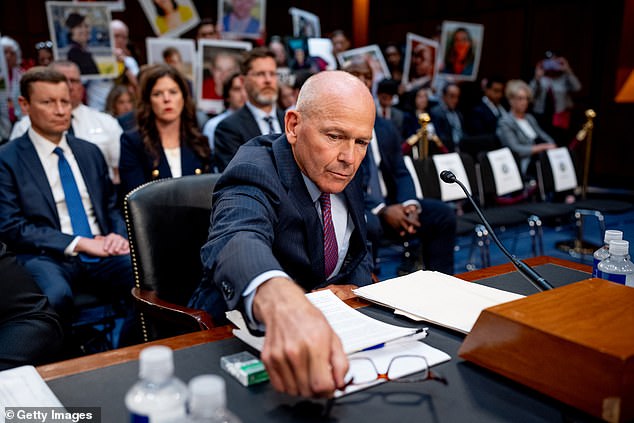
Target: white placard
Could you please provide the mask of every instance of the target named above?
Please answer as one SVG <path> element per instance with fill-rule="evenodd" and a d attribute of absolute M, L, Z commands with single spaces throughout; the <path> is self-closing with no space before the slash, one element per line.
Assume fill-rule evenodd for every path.
<path fill-rule="evenodd" d="M 491 166 L 496 187 L 496 192 L 498 196 L 505 195 L 517 191 L 522 190 L 524 187 L 519 169 L 510 149 L 507 147 L 504 148 L 488 152 L 487 156 Z"/>
<path fill-rule="evenodd" d="M 553 174 L 554 186 L 555 192 L 560 192 L 577 188 L 578 184 L 575 169 L 569 152 L 566 147 L 555 148 L 557 149 L 546 150 L 547 154 Z"/>
<path fill-rule="evenodd" d="M 458 153 L 436 154 L 432 156 L 432 157 L 440 182 L 441 201 L 450 201 L 467 198 L 466 196 L 457 183 L 449 184 L 440 180 L 440 173 L 445 170 L 453 172 L 457 179 L 463 183 L 470 194 L 472 194 L 472 192 L 467 174 L 461 159 Z"/>

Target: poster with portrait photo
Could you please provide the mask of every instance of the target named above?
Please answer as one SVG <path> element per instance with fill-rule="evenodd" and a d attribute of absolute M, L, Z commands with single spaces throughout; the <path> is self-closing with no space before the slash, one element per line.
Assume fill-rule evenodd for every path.
<path fill-rule="evenodd" d="M 438 76 L 447 76 L 456 81 L 461 80 L 466 80 L 471 81 L 476 80 L 477 76 L 483 42 L 484 26 L 479 24 L 451 21 L 444 21 L 442 27 L 440 49 L 437 60 Z"/>
<path fill-rule="evenodd" d="M 147 63 L 151 64 L 166 63 L 178 69 L 184 76 L 188 82 L 192 94 L 195 86 L 196 64 L 195 41 L 191 39 L 179 39 L 159 38 L 147 37 L 146 41 Z"/>
<path fill-rule="evenodd" d="M 118 76 L 118 66 L 113 50 L 114 44 L 110 30 L 111 12 L 108 6 L 94 2 L 88 3 L 54 2 L 47 2 L 46 5 L 49 30 L 53 44 L 53 52 L 56 60 L 69 60 L 77 64 L 80 70 L 82 79 L 93 79 L 114 78 Z"/>
<path fill-rule="evenodd" d="M 265 22 L 266 0 L 218 0 L 218 24 L 225 39 L 238 39 L 247 38 L 258 39 L 263 37 L 265 26 Z"/>
<path fill-rule="evenodd" d="M 293 37 L 320 38 L 321 36 L 320 20 L 318 16 L 314 14 L 298 8 L 292 7 L 289 10 L 289 14 L 291 14 L 293 27 Z"/>
<path fill-rule="evenodd" d="M 342 69 L 349 61 L 366 60 L 372 69 L 373 73 L 373 81 L 379 81 L 385 78 L 391 78 L 391 74 L 381 50 L 379 46 L 375 44 L 366 46 L 345 51 L 337 54 L 337 59 Z"/>
<path fill-rule="evenodd" d="M 198 61 L 201 64 L 198 69 L 197 85 L 197 98 L 198 108 L 208 113 L 215 114 L 223 112 L 225 108 L 222 93 L 223 83 L 234 73 L 240 72 L 240 65 L 243 53 L 251 49 L 251 43 L 238 41 L 224 40 L 215 40 L 204 39 L 199 40 Z"/>
<path fill-rule="evenodd" d="M 124 0 L 73 0 L 74 3 L 94 3 L 102 5 L 109 7 L 111 11 L 124 11 L 125 9 Z"/>
<path fill-rule="evenodd" d="M 138 0 L 155 34 L 160 37 L 177 37 L 193 28 L 201 21 L 197 10 L 192 0 Z"/>
<path fill-rule="evenodd" d="M 407 92 L 421 88 L 430 88 L 436 72 L 436 59 L 438 48 L 438 42 L 412 33 L 407 33 L 403 75 L 402 82 Z"/>

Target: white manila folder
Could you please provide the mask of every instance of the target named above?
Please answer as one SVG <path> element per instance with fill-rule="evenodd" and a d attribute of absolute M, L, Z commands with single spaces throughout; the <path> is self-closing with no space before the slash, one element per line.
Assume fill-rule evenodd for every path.
<path fill-rule="evenodd" d="M 554 186 L 555 192 L 559 192 L 577 188 L 577 181 L 575 169 L 569 152 L 566 146 L 554 149 L 548 150 L 546 152 L 553 174 Z"/>
<path fill-rule="evenodd" d="M 440 179 L 440 173 L 445 170 L 449 170 L 454 173 L 457 179 L 463 183 L 470 195 L 472 192 L 467 174 L 459 154 L 454 152 L 454 153 L 432 155 L 432 159 L 438 174 L 438 178 Z M 467 198 L 466 196 L 458 184 L 449 184 L 440 180 L 440 185 L 441 201 L 450 201 Z"/>
<path fill-rule="evenodd" d="M 512 192 L 520 190 L 524 187 L 519 169 L 510 149 L 507 147 L 504 148 L 488 152 L 487 156 L 491 166 L 496 188 L 496 192 L 498 196 L 506 195 Z"/>

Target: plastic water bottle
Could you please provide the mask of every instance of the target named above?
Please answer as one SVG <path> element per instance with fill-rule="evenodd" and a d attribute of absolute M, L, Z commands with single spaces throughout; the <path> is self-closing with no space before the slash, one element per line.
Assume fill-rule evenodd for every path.
<path fill-rule="evenodd" d="M 130 415 L 130 423 L 165 423 L 182 422 L 186 420 L 187 386 L 181 381 L 173 376 L 174 366 L 172 349 L 165 346 L 152 346 L 142 350 L 140 356 L 139 381 L 126 393 L 125 403 Z"/>
<path fill-rule="evenodd" d="M 609 246 L 609 257 L 599 263 L 598 268 L 602 279 L 604 279 L 629 286 L 634 286 L 634 263 L 631 262 L 629 258 L 629 242 L 624 240 L 611 240 Z"/>
<path fill-rule="evenodd" d="M 225 381 L 220 376 L 214 375 L 201 375 L 192 379 L 189 383 L 189 392 L 190 396 L 189 405 L 189 422 L 194 423 L 241 423 L 240 419 L 228 410 L 226 408 L 226 398 Z"/>
<path fill-rule="evenodd" d="M 598 272 L 598 264 L 609 256 L 609 242 L 612 240 L 620 240 L 624 237 L 622 231 L 616 230 L 606 230 L 604 234 L 604 245 L 595 251 L 593 255 L 593 260 L 592 277 L 596 277 L 601 278 L 601 276 Z"/>

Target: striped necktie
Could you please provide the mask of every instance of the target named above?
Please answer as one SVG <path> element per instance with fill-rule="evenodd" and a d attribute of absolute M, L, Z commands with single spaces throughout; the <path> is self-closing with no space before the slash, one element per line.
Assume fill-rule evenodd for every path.
<path fill-rule="evenodd" d="M 319 198 L 322 213 L 323 223 L 324 247 L 324 251 L 325 273 L 326 279 L 333 273 L 338 261 L 338 247 L 331 211 L 331 199 L 329 193 L 322 193 Z"/>

